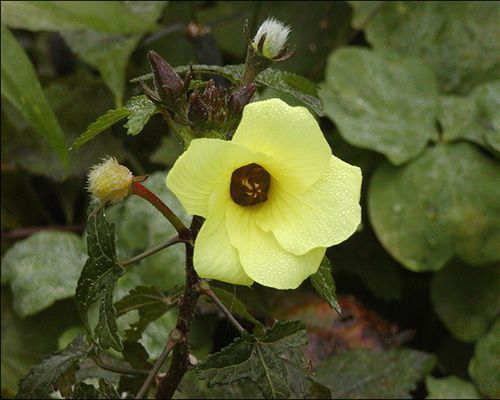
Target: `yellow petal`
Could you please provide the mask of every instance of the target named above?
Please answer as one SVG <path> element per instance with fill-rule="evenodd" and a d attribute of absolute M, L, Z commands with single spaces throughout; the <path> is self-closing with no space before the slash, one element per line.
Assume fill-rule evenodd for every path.
<path fill-rule="evenodd" d="M 317 248 L 303 255 L 298 256 L 285 251 L 275 239 L 272 233 L 266 233 L 257 226 L 255 221 L 256 213 L 254 209 L 244 208 L 231 203 L 227 208 L 226 223 L 231 243 L 237 248 L 243 269 L 250 278 L 263 285 L 279 289 L 295 289 L 308 277 L 317 271 L 326 250 L 325 248 Z"/>
<path fill-rule="evenodd" d="M 215 279 L 221 281 L 234 284 L 245 285 L 250 285 L 254 282 L 248 277 L 241 266 L 237 250 L 231 244 L 226 228 L 224 198 L 221 186 L 214 191 L 210 197 L 210 210 L 208 218 L 204 223 L 195 241 L 193 261 L 195 269 L 199 276 L 203 278 Z"/>
<path fill-rule="evenodd" d="M 258 213 L 257 222 L 264 231 L 272 231 L 276 239 L 284 249 L 294 254 L 304 254 L 317 247 L 328 247 L 339 243 L 345 240 L 354 233 L 361 220 L 360 194 L 362 177 L 360 169 L 347 163 L 332 155 L 325 173 L 304 194 L 297 194 L 278 182 L 272 182 L 268 200 Z"/>
<path fill-rule="evenodd" d="M 232 172 L 241 166 L 254 162 L 258 157 L 245 147 L 231 142 L 215 139 L 196 139 L 191 141 L 189 148 L 178 158 L 168 175 L 166 181 L 167 186 L 178 198 L 188 213 L 208 217 L 209 196 L 217 186 L 223 182 L 227 182 L 228 191 Z"/>
<path fill-rule="evenodd" d="M 245 145 L 255 152 L 259 152 L 269 156 L 270 161 L 266 161 L 264 166 L 272 176 L 296 192 L 303 192 L 319 178 L 327 166 L 331 151 L 316 121 L 309 111 L 303 107 L 291 107 L 278 98 L 248 104 L 244 109 L 242 119 L 233 138 L 233 142 Z"/>

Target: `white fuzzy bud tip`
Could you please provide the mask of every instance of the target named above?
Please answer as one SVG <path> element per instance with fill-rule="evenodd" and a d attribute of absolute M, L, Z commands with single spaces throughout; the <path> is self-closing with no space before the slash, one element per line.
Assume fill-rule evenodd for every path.
<path fill-rule="evenodd" d="M 262 48 L 262 53 L 265 57 L 272 58 L 278 57 L 284 49 L 287 43 L 289 34 L 291 30 L 290 28 L 274 18 L 271 17 L 264 21 L 260 26 L 252 42 L 254 48 L 258 49 L 259 43 L 264 35 L 266 35 L 264 41 Z"/>
<path fill-rule="evenodd" d="M 93 196 L 102 201 L 109 201 L 114 203 L 119 201 L 128 196 L 133 182 L 133 175 L 127 167 L 120 165 L 114 157 L 105 157 L 101 163 L 93 166 L 88 175 L 88 180 L 87 189 Z"/>

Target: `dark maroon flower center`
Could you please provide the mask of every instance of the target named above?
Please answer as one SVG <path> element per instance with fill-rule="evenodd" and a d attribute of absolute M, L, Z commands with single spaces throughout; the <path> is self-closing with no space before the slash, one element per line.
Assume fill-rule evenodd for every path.
<path fill-rule="evenodd" d="M 231 178 L 230 189 L 230 194 L 233 201 L 240 206 L 252 206 L 267 201 L 270 184 L 270 174 L 261 166 L 255 163 L 252 163 L 239 168 L 234 171 Z"/>

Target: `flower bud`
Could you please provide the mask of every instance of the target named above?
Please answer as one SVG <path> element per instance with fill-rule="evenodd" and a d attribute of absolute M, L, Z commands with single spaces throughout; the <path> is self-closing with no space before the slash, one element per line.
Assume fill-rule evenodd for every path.
<path fill-rule="evenodd" d="M 153 74 L 155 87 L 158 95 L 161 100 L 168 105 L 172 105 L 175 104 L 176 99 L 183 95 L 184 83 L 177 73 L 173 69 L 159 54 L 154 51 L 149 51 L 148 57 Z"/>
<path fill-rule="evenodd" d="M 290 31 L 290 27 L 286 26 L 282 23 L 274 18 L 269 18 L 262 23 L 252 41 L 252 45 L 259 53 L 272 60 L 281 60 L 287 52 L 288 48 L 287 42 Z"/>
<path fill-rule="evenodd" d="M 105 157 L 101 163 L 93 166 L 88 174 L 87 189 L 94 197 L 102 201 L 108 201 L 114 203 L 120 201 L 128 196 L 133 183 L 133 175 L 127 167 L 120 165 L 114 157 Z"/>

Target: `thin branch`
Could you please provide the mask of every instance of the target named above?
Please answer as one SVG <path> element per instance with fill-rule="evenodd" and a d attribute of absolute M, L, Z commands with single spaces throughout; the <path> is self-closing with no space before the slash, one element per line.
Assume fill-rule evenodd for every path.
<path fill-rule="evenodd" d="M 150 249 L 128 260 L 118 263 L 123 267 L 127 266 L 143 259 L 156 253 L 177 243 L 183 242 L 186 240 L 181 239 L 178 235 L 173 238 L 169 239 L 169 240 Z"/>
<path fill-rule="evenodd" d="M 148 371 L 144 370 L 140 370 L 132 368 L 122 365 L 112 365 L 107 363 L 101 359 L 98 354 L 93 360 L 99 367 L 105 370 L 121 374 L 132 375 L 148 375 Z"/>
<path fill-rule="evenodd" d="M 165 216 L 166 219 L 171 223 L 178 233 L 180 238 L 188 240 L 190 236 L 190 231 L 179 218 L 164 202 L 148 189 L 139 182 L 133 182 L 131 193 L 140 197 L 146 200 Z"/>
<path fill-rule="evenodd" d="M 170 333 L 169 338 L 163 350 L 163 351 L 151 370 L 150 370 L 146 379 L 138 393 L 134 399 L 142 399 L 146 394 L 153 380 L 156 376 L 170 353 L 173 349 L 183 338 L 182 334 L 176 329 Z"/>
<path fill-rule="evenodd" d="M 19 239 L 27 237 L 35 233 L 43 231 L 53 230 L 70 232 L 81 233 L 84 229 L 84 225 L 74 225 L 70 226 L 64 225 L 46 225 L 44 226 L 38 226 L 19 228 L 6 232 L 1 232 L 1 240 L 14 239 Z"/>
<path fill-rule="evenodd" d="M 201 281 L 199 285 L 200 290 L 209 297 L 224 314 L 227 318 L 237 330 L 242 334 L 247 331 L 243 328 L 232 314 L 221 301 L 217 296 L 211 289 L 207 282 Z"/>

